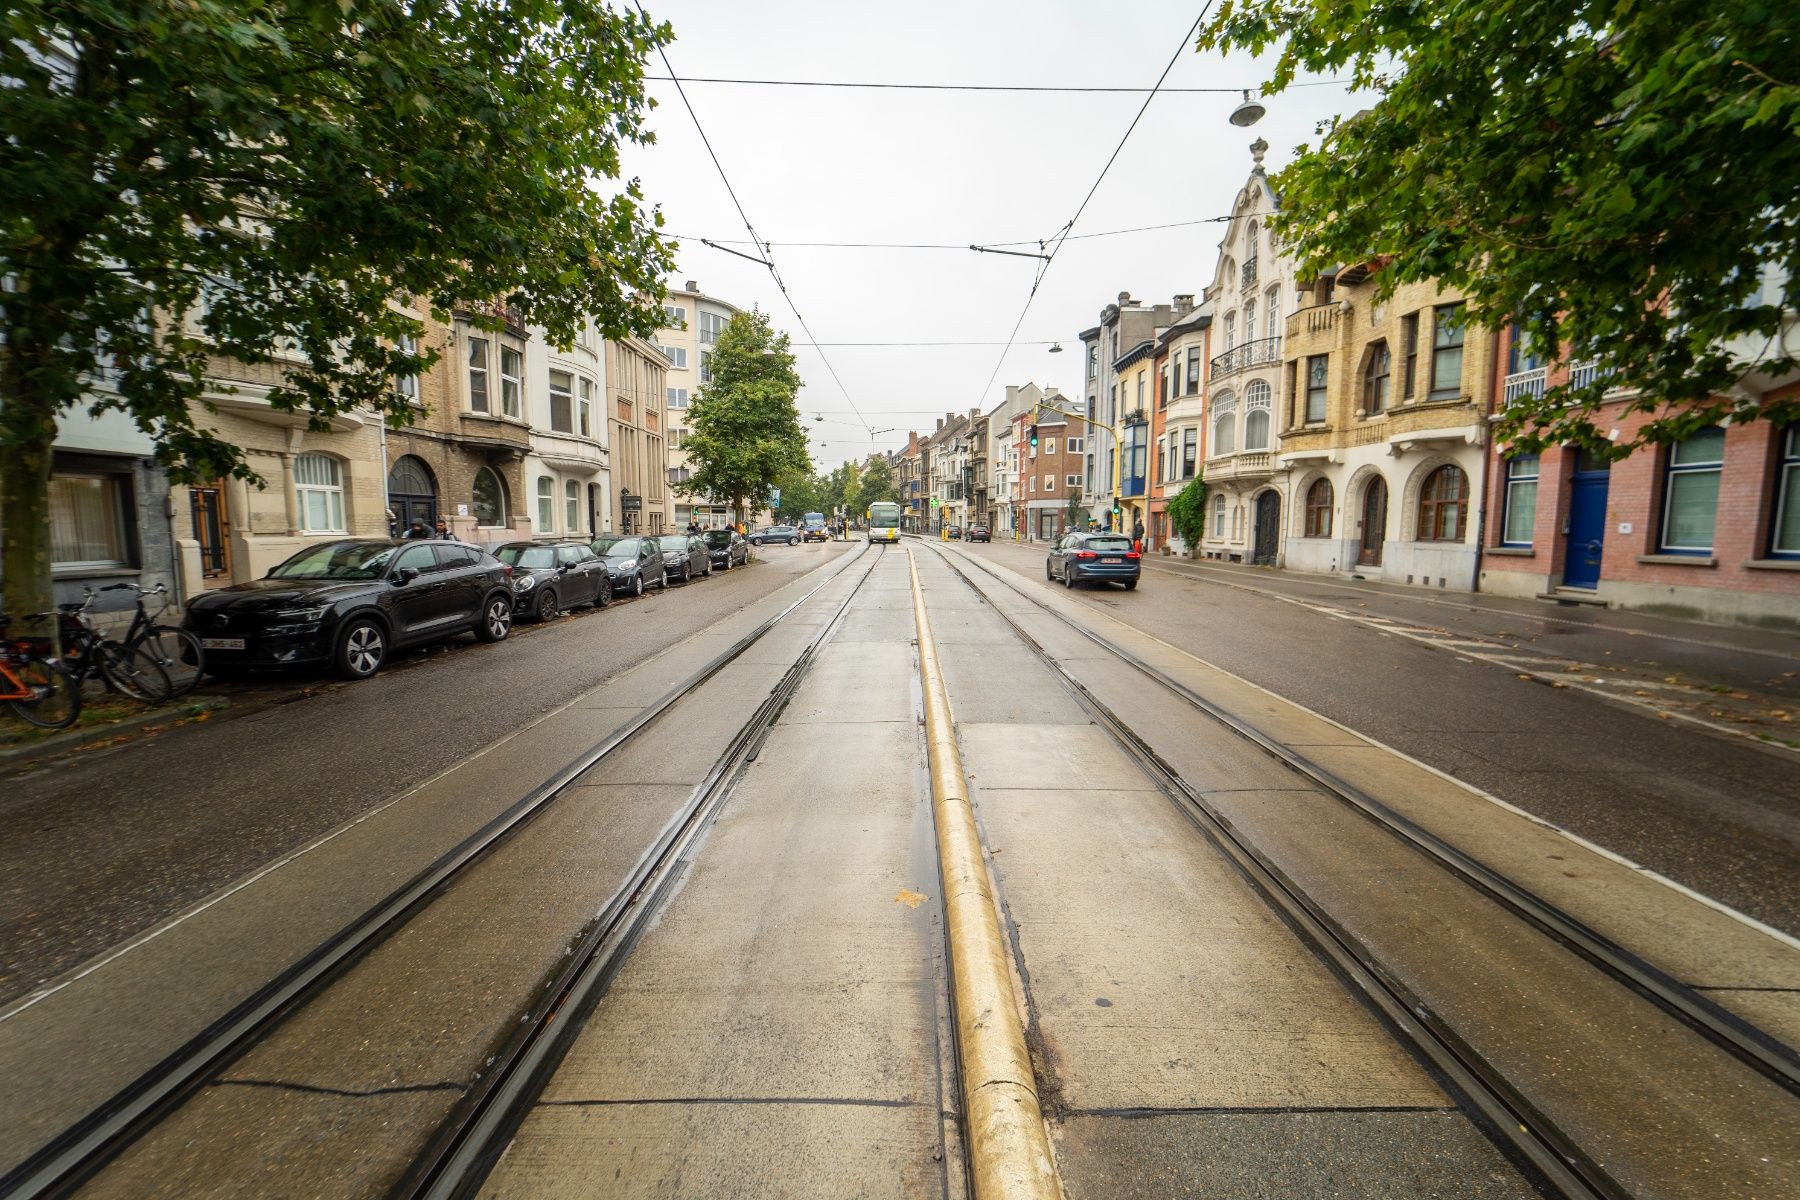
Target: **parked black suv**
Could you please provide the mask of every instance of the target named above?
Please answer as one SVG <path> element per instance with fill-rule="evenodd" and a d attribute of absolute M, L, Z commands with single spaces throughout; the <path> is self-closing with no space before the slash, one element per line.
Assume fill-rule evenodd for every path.
<path fill-rule="evenodd" d="M 209 673 L 232 674 L 253 667 L 328 662 L 341 677 L 359 679 L 375 674 L 392 650 L 471 632 L 482 642 L 495 642 L 509 636 L 515 599 L 504 566 L 481 548 L 451 541 L 408 541 L 350 539 L 311 545 L 274 568 L 266 578 L 196 595 L 187 604 L 183 625 L 202 641 Z"/>

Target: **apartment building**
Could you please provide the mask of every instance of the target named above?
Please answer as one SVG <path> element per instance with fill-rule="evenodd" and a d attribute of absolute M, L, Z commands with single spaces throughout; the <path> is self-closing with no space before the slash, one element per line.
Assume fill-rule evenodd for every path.
<path fill-rule="evenodd" d="M 1120 292 L 1115 302 L 1102 309 L 1098 325 L 1080 333 L 1086 363 L 1085 414 L 1094 424 L 1085 437 L 1087 458 L 1084 468 L 1083 503 L 1105 526 L 1110 524 L 1111 505 L 1115 493 L 1117 453 L 1112 430 L 1119 429 L 1131 398 L 1123 395 L 1117 364 L 1123 355 L 1153 339 L 1157 330 L 1171 324 L 1175 315 L 1170 305 L 1145 306 L 1132 299 L 1129 292 Z"/>
<path fill-rule="evenodd" d="M 608 528 L 612 511 L 607 426 L 603 409 L 605 394 L 603 343 L 595 326 L 585 322 L 574 344 L 565 350 L 551 345 L 538 329 L 527 343 L 525 411 L 531 445 L 523 464 L 523 474 L 531 489 L 529 514 L 535 537 L 588 539 Z"/>
<path fill-rule="evenodd" d="M 616 492 L 617 515 L 610 528 L 621 533 L 654 534 L 669 530 L 673 514 L 668 480 L 667 429 L 664 412 L 669 361 L 656 343 L 634 337 L 605 343 L 605 369 L 609 404 L 608 427 L 612 485 Z"/>
<path fill-rule="evenodd" d="M 1050 542 L 1084 520 L 1082 502 L 1087 457 L 1079 418 L 1056 405 L 1068 402 L 1059 395 L 1035 412 L 1021 412 L 1013 421 L 1013 445 L 1020 468 L 1021 491 L 1017 507 L 1021 540 Z M 1038 434 L 1038 446 L 1030 446 L 1029 431 L 1035 422 Z"/>
<path fill-rule="evenodd" d="M 1173 530 L 1165 506 L 1199 474 L 1205 454 L 1205 397 L 1211 346 L 1212 306 L 1210 300 L 1188 310 L 1158 335 L 1160 400 L 1157 425 L 1158 435 L 1153 444 L 1154 461 L 1160 463 L 1152 493 L 1151 544 L 1183 555 L 1199 547 L 1189 547 Z M 1192 296 L 1176 296 L 1177 309 L 1191 302 Z"/>
<path fill-rule="evenodd" d="M 672 485 L 686 482 L 692 474 L 685 443 L 690 429 L 685 419 L 691 399 L 711 380 L 709 360 L 720 334 L 733 316 L 741 310 L 735 305 L 704 293 L 695 281 L 687 280 L 679 290 L 670 289 L 663 305 L 668 322 L 653 339 L 666 358 L 665 406 L 668 455 L 667 482 Z M 705 528 L 723 528 L 732 522 L 729 498 L 693 497 L 677 493 L 673 499 L 673 526 L 684 529 L 691 519 Z"/>

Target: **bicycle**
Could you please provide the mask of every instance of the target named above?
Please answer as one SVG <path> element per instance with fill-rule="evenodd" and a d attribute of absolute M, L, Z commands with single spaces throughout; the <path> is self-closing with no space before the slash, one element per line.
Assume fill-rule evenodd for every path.
<path fill-rule="evenodd" d="M 116 640 L 104 637 L 92 625 L 86 612 L 98 596 L 92 589 L 84 588 L 84 601 L 58 605 L 59 631 L 62 643 L 63 666 L 80 687 L 92 675 L 98 674 L 107 686 L 130 698 L 152 705 L 163 703 L 171 697 L 172 685 L 167 674 L 148 650 L 141 646 L 129 648 Z"/>
<path fill-rule="evenodd" d="M 146 596 L 167 596 L 166 584 L 160 583 L 149 589 L 131 583 L 120 583 L 101 588 L 101 592 L 128 590 L 136 592 L 136 607 L 133 619 L 121 643 L 128 650 L 142 648 L 154 658 L 170 680 L 169 699 L 185 695 L 197 685 L 204 671 L 204 651 L 198 638 L 186 629 L 156 622 L 145 606 Z M 166 602 L 156 615 L 160 615 L 167 607 Z"/>
<path fill-rule="evenodd" d="M 17 715 L 32 724 L 45 728 L 65 728 L 74 723 L 81 713 L 80 686 L 54 658 L 48 639 L 10 639 L 5 636 L 11 619 L 0 613 L 0 701 L 5 701 Z"/>

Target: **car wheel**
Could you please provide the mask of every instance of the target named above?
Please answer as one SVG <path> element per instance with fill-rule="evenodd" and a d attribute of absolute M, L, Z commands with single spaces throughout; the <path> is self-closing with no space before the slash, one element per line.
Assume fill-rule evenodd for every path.
<path fill-rule="evenodd" d="M 354 680 L 364 679 L 375 674 L 384 661 L 387 648 L 386 632 L 378 622 L 368 619 L 358 619 L 349 623 L 339 636 L 333 663 L 335 673 L 342 678 Z"/>
<path fill-rule="evenodd" d="M 557 596 L 553 591 L 547 589 L 539 592 L 535 603 L 533 612 L 535 619 L 539 622 L 546 622 L 553 619 L 558 615 L 559 607 Z"/>
<path fill-rule="evenodd" d="M 633 591 L 632 593 L 634 597 L 642 597 L 644 590 L 644 582 L 642 573 L 641 572 L 633 577 Z"/>
<path fill-rule="evenodd" d="M 1063 576 L 1063 580 L 1065 587 L 1072 590 L 1076 584 L 1074 568 L 1070 567 L 1065 567 Z"/>
<path fill-rule="evenodd" d="M 609 605 L 612 599 L 612 589 L 610 577 L 602 577 L 594 599 L 594 608 L 603 608 Z"/>
<path fill-rule="evenodd" d="M 510 632 L 513 607 L 509 599 L 496 594 L 488 599 L 479 622 L 474 631 L 477 639 L 485 643 L 494 643 L 505 639 Z"/>
<path fill-rule="evenodd" d="M 790 538 L 788 542 L 789 545 L 792 546 L 800 544 L 800 538 Z"/>
<path fill-rule="evenodd" d="M 1055 577 L 1050 564 L 1047 559 L 1045 566 L 1046 581 L 1054 581 Z"/>
<path fill-rule="evenodd" d="M 1131 579 L 1123 582 L 1124 589 L 1129 591 L 1134 590 L 1137 588 L 1139 580 L 1135 579 Z"/>
<path fill-rule="evenodd" d="M 690 564 L 684 563 L 681 569 L 681 576 L 679 582 L 684 585 L 691 581 L 692 575 L 692 569 Z"/>

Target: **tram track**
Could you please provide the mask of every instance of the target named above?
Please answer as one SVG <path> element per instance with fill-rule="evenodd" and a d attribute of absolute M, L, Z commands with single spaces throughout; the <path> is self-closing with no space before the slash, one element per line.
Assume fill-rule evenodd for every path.
<path fill-rule="evenodd" d="M 488 822 L 321 943 L 160 1062 L 0 1177 L 0 1196 L 7 1200 L 70 1195 L 309 1003 L 549 809 L 588 771 L 628 746 L 870 554 L 866 545 L 807 591 L 749 631 Z M 684 806 L 670 819 L 585 932 L 581 944 L 594 947 L 628 925 L 658 888 L 729 790 L 730 780 L 750 761 L 814 655 L 872 571 L 872 562 L 835 612 L 730 741 Z M 540 1025 L 562 1010 L 540 997 L 527 1014 L 527 1026 L 541 1007 Z M 495 1089 L 485 1082 L 504 1074 L 488 1070 L 469 1094 L 486 1096 Z M 530 1039 L 515 1035 L 507 1048 L 523 1054 Z"/>
<path fill-rule="evenodd" d="M 1033 595 L 997 570 L 933 547 L 940 559 L 1059 680 L 1102 730 L 1212 842 L 1303 939 L 1384 1018 L 1390 1028 L 1447 1082 L 1493 1138 L 1559 1193 L 1571 1197 L 1617 1197 L 1630 1193 L 1471 1044 L 1456 1033 L 1259 848 L 1016 619 L 994 602 L 959 563 L 972 564 L 1014 595 L 1101 648 L 1141 676 L 1304 778 L 1313 789 L 1336 799 L 1593 966 L 1793 1094 L 1800 1076 L 1793 1050 L 1585 926 L 1581 922 L 1463 852 L 1119 646 Z"/>

